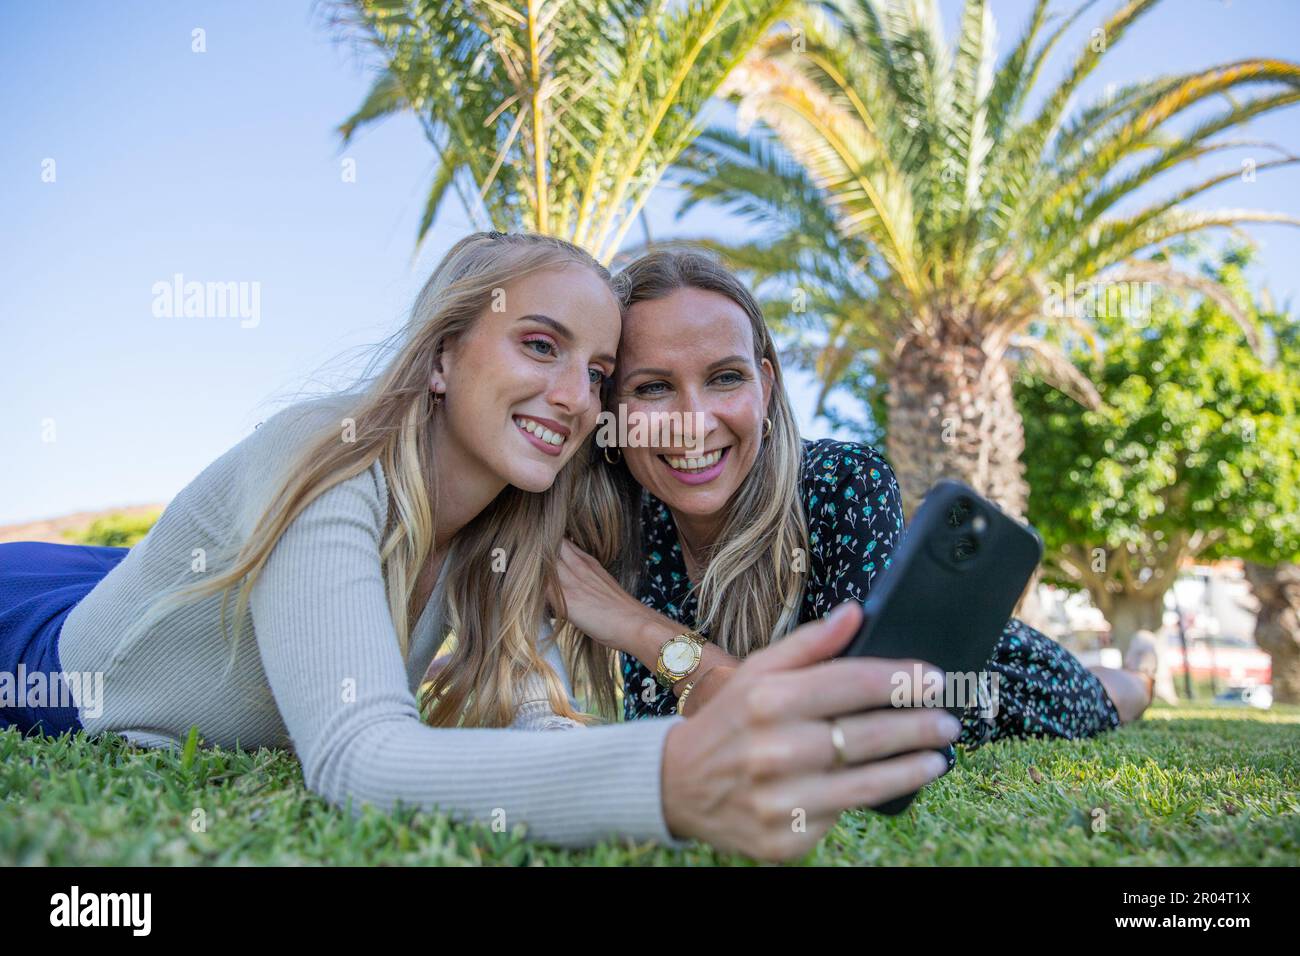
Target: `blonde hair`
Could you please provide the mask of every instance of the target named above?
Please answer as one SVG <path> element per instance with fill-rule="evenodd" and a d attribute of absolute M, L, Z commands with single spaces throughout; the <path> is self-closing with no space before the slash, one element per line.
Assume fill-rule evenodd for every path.
<path fill-rule="evenodd" d="M 791 630 L 797 623 L 804 588 L 808 555 L 807 526 L 799 491 L 803 446 L 784 385 L 777 351 L 756 300 L 743 283 L 717 261 L 701 253 L 667 250 L 644 255 L 615 275 L 614 286 L 625 313 L 637 302 L 659 300 L 681 289 L 690 288 L 719 293 L 737 304 L 750 320 L 757 366 L 766 357 L 774 372 L 767 414 L 773 426 L 763 439 L 754 464 L 728 505 L 728 512 L 718 537 L 701 559 L 706 569 L 698 585 L 698 628 L 732 656 L 743 657 Z M 632 531 L 623 537 L 639 555 L 640 494 L 625 499 L 624 516 Z M 611 469 L 627 473 L 625 462 Z"/>
<path fill-rule="evenodd" d="M 433 549 L 438 505 L 431 420 L 441 413 L 433 401 L 428 378 L 444 343 L 470 329 L 491 303 L 494 290 L 527 274 L 576 264 L 592 269 L 608 284 L 609 272 L 582 249 L 563 240 L 539 235 L 478 232 L 458 241 L 447 253 L 417 296 L 398 352 L 370 385 L 359 391 L 346 414 L 355 421 L 355 439 L 342 443 L 333 427 L 305 443 L 251 534 L 239 545 L 229 566 L 202 582 L 167 596 L 158 611 L 220 592 L 222 632 L 232 591 L 236 623 L 232 660 L 248 610 L 250 594 L 280 537 L 313 500 L 379 462 L 387 480 L 391 503 L 380 551 L 389 606 L 402 658 L 409 654 L 416 586 Z M 429 684 L 420 703 L 434 726 L 506 726 L 515 718 L 517 689 L 529 674 L 541 674 L 554 712 L 584 722 L 591 718 L 572 709 L 560 678 L 535 647 L 538 629 L 549 615 L 548 597 L 559 593 L 555 565 L 572 500 L 593 460 L 594 440 L 587 440 L 545 493 L 529 493 L 508 486 L 450 542 L 445 564 L 447 621 L 455 637 L 449 662 Z M 560 648 L 577 685 L 588 688 L 602 706 L 612 709 L 611 654 L 597 645 L 560 634 Z M 502 553 L 508 557 L 504 571 L 493 570 L 493 557 Z"/>

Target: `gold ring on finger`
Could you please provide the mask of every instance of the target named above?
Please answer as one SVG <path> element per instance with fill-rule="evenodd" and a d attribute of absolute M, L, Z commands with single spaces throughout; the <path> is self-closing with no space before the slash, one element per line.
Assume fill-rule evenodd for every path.
<path fill-rule="evenodd" d="M 834 752 L 832 768 L 837 769 L 841 768 L 847 764 L 846 742 L 844 733 L 837 720 L 833 719 L 828 722 L 831 735 L 831 740 Z"/>

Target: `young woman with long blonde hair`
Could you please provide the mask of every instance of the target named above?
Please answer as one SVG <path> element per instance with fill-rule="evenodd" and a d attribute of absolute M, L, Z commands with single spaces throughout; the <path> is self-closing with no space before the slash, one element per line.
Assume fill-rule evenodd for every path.
<path fill-rule="evenodd" d="M 792 714 L 768 715 L 745 705 L 744 688 L 794 681 L 812 688 L 829 716 L 879 704 L 888 689 L 866 662 L 819 663 L 852 636 L 854 612 L 806 629 L 736 672 L 730 708 L 755 734 L 741 743 L 675 719 L 593 728 L 566 689 L 567 669 L 595 706 L 611 703 L 611 652 L 562 627 L 553 644 L 539 638 L 558 598 L 557 556 L 565 534 L 611 563 L 618 544 L 601 533 L 617 504 L 591 438 L 619 342 L 621 313 L 606 270 L 583 251 L 556 238 L 477 233 L 454 245 L 420 293 L 395 354 L 378 376 L 357 389 L 293 406 L 275 415 L 210 465 L 174 498 L 146 537 L 131 550 L 27 543 L 0 545 L 0 724 L 24 732 L 115 732 L 146 746 L 179 746 L 194 727 L 208 745 L 294 749 L 308 787 L 336 805 L 437 808 L 460 818 L 524 825 L 534 839 L 577 846 L 609 837 L 670 840 L 695 837 L 767 858 L 800 853 L 805 838 L 753 802 L 748 778 L 760 750 L 797 732 Z M 916 789 L 939 772 L 931 763 L 912 762 L 788 777 L 789 789 L 810 806 L 850 806 Z M 18 674 L 41 676 L 41 693 L 10 701 L 4 692 Z M 425 689 L 423 716 L 416 695 L 448 634 L 454 647 Z M 722 795 L 705 807 L 688 805 L 701 781 Z"/>

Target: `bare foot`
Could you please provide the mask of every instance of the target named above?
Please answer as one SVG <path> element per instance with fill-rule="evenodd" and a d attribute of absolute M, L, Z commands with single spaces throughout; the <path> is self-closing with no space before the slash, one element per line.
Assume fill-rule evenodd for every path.
<path fill-rule="evenodd" d="M 1152 677 L 1132 670 L 1096 666 L 1089 669 L 1102 683 L 1115 706 L 1122 723 L 1129 723 L 1138 719 L 1151 703 L 1154 684 Z"/>

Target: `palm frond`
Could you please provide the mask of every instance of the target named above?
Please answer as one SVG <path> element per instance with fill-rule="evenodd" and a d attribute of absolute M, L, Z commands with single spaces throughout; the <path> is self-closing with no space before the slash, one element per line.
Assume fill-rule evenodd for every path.
<path fill-rule="evenodd" d="M 573 239 L 606 263 L 611 259 L 659 182 L 702 128 L 701 116 L 725 78 L 793 0 L 598 0 L 594 5 L 576 0 L 338 0 L 330 6 L 336 31 L 368 52 L 380 74 L 362 106 L 340 128 L 346 138 L 362 125 L 403 110 L 415 114 L 440 158 L 439 172 L 419 224 L 423 236 L 450 189 L 473 184 L 467 205 L 501 228 L 520 228 Z"/>
<path fill-rule="evenodd" d="M 1105 404 L 1094 383 L 1056 346 L 1042 339 L 1026 335 L 1018 334 L 1010 337 L 1009 347 L 1019 352 L 1028 370 L 1037 375 L 1046 383 L 1071 398 L 1084 408 L 1095 411 L 1101 409 Z"/>
<path fill-rule="evenodd" d="M 1115 282 L 1150 282 L 1173 292 L 1184 291 L 1198 293 L 1213 301 L 1238 324 L 1252 350 L 1260 355 L 1263 341 L 1261 331 L 1253 319 L 1220 282 L 1208 277 L 1185 272 L 1164 262 L 1145 260 L 1128 262 L 1107 273 L 1107 280 Z"/>

